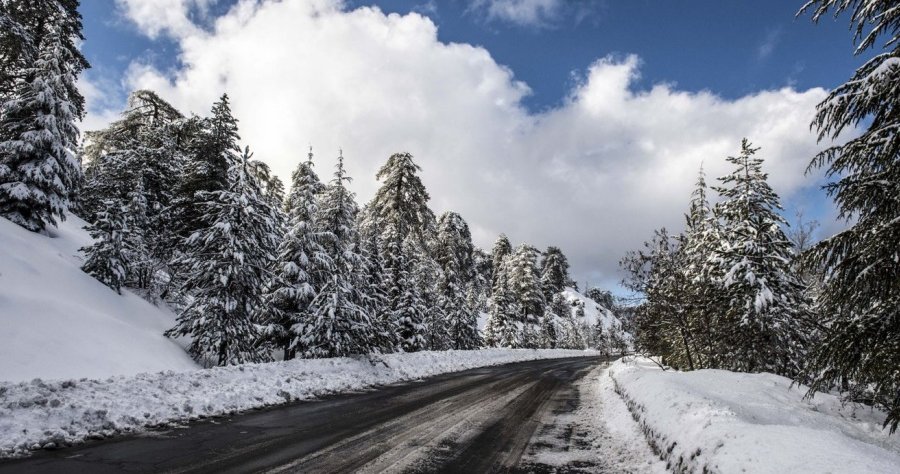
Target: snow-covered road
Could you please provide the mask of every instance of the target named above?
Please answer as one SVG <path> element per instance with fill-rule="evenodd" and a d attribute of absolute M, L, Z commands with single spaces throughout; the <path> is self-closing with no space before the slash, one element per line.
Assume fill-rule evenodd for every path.
<path fill-rule="evenodd" d="M 623 465 L 651 467 L 646 459 L 609 455 L 608 433 L 589 418 L 598 414 L 597 383 L 600 358 L 581 358 L 542 360 L 475 369 L 354 394 L 332 396 L 315 402 L 298 403 L 235 416 L 193 423 L 188 427 L 148 433 L 56 451 L 37 452 L 34 457 L 0 464 L 0 472 L 30 472 L 67 471 L 106 472 L 137 471 L 241 472 L 256 471 L 288 472 L 409 471 L 429 472 L 445 469 L 462 472 L 485 472 L 497 467 L 528 471 L 548 471 L 563 465 L 575 472 L 597 472 Z"/>

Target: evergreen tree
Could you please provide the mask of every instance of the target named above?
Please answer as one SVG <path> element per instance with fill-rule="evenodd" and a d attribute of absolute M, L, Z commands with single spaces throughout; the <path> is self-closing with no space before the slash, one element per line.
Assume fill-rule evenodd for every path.
<path fill-rule="evenodd" d="M 564 290 L 566 286 L 571 286 L 572 284 L 569 274 L 569 265 L 566 257 L 558 247 L 551 246 L 544 252 L 541 269 L 541 284 L 543 289 L 544 299 L 548 301 L 552 299 L 553 295 Z"/>
<path fill-rule="evenodd" d="M 544 314 L 545 302 L 540 282 L 540 276 L 537 264 L 538 251 L 529 245 L 521 244 L 510 259 L 509 285 L 515 297 L 519 313 L 517 319 L 522 325 L 521 341 L 524 347 L 534 348 L 539 345 L 540 329 L 540 319 Z"/>
<path fill-rule="evenodd" d="M 237 144 L 240 139 L 238 134 L 237 119 L 232 115 L 228 95 L 224 94 L 212 107 L 212 117 L 201 119 L 194 119 L 185 127 L 190 131 L 185 144 L 185 172 L 177 187 L 177 196 L 173 204 L 173 221 L 178 223 L 178 233 L 184 240 L 198 229 L 209 227 L 209 223 L 203 220 L 205 215 L 199 210 L 206 195 L 199 194 L 227 190 L 230 184 L 228 175 L 231 164 L 239 159 L 241 151 Z"/>
<path fill-rule="evenodd" d="M 717 188 L 723 200 L 718 204 L 718 213 L 722 218 L 724 240 L 716 257 L 724 274 L 723 285 L 727 293 L 728 305 L 723 310 L 725 321 L 718 323 L 725 327 L 723 336 L 729 351 L 725 368 L 747 372 L 766 371 L 787 375 L 798 375 L 804 357 L 805 341 L 800 327 L 803 289 L 790 267 L 793 257 L 791 243 L 780 226 L 787 223 L 778 213 L 781 208 L 778 197 L 767 183 L 767 175 L 762 170 L 762 159 L 754 157 L 757 150 L 744 138 L 740 154 L 727 160 L 736 167 L 732 173 L 719 179 L 724 186 Z"/>
<path fill-rule="evenodd" d="M 900 119 L 898 104 L 900 93 L 900 22 L 896 1 L 887 0 L 811 0 L 803 8 L 812 10 L 815 22 L 832 10 L 835 16 L 849 10 L 858 54 L 875 47 L 879 37 L 886 34 L 885 51 L 876 55 L 859 68 L 850 80 L 834 89 L 818 107 L 814 123 L 821 139 L 839 136 L 847 127 L 866 126 L 864 133 L 842 144 L 830 147 L 816 157 L 810 166 L 826 168 L 828 176 L 836 180 L 825 187 L 836 202 L 841 216 L 856 221 L 849 229 L 819 243 L 808 254 L 809 266 L 822 268 L 827 276 L 817 310 L 827 316 L 825 340 L 815 351 L 809 372 L 814 377 L 811 390 L 827 390 L 835 386 L 848 390 L 848 398 L 876 404 L 888 412 L 885 424 L 895 431 L 900 423 L 900 326 L 900 225 Z"/>
<path fill-rule="evenodd" d="M 323 191 L 323 186 L 313 169 L 313 157 L 311 149 L 307 161 L 300 163 L 292 175 L 292 186 L 287 201 L 288 214 L 287 231 L 278 248 L 274 276 L 266 298 L 266 340 L 282 349 L 284 361 L 295 357 L 304 325 L 310 318 L 312 302 L 332 271 L 332 262 L 327 256 L 322 245 L 323 237 L 314 220 L 318 212 L 317 196 Z"/>
<path fill-rule="evenodd" d="M 494 273 L 495 284 L 492 289 L 489 317 L 485 327 L 484 340 L 486 345 L 493 347 L 500 347 L 515 348 L 521 346 L 520 331 L 521 324 L 517 320 L 519 313 L 516 296 L 510 283 L 511 265 L 511 259 L 504 259 L 504 263 Z"/>
<path fill-rule="evenodd" d="M 359 289 L 366 280 L 364 258 L 356 251 L 358 237 L 355 224 L 358 209 L 353 195 L 343 184 L 351 179 L 346 175 L 341 154 L 332 181 L 322 194 L 319 211 L 315 220 L 317 229 L 321 233 L 324 255 L 330 263 L 331 272 L 326 278 L 313 303 L 313 312 L 311 320 L 304 328 L 303 343 L 307 357 L 338 357 L 356 354 L 366 354 L 378 350 L 376 328 L 364 304 L 364 298 Z"/>
<path fill-rule="evenodd" d="M 120 294 L 128 271 L 125 236 L 128 231 L 125 212 L 118 203 L 111 201 L 106 201 L 106 208 L 98 213 L 96 223 L 86 228 L 95 242 L 91 245 L 80 249 L 86 256 L 86 260 L 81 269 Z"/>
<path fill-rule="evenodd" d="M 167 336 L 190 336 L 192 340 L 189 351 L 198 360 L 213 360 L 218 366 L 263 360 L 265 356 L 258 345 L 259 329 L 253 320 L 263 301 L 263 292 L 268 270 L 275 257 L 270 254 L 277 244 L 276 216 L 250 173 L 249 154 L 238 156 L 230 154 L 225 155 L 229 162 L 226 189 L 215 191 L 199 191 L 195 194 L 202 222 L 208 222 L 207 226 L 192 233 L 185 243 L 185 251 L 173 262 L 183 276 L 182 292 L 189 296 L 188 302 L 180 312 L 176 326 L 167 332 Z"/>
<path fill-rule="evenodd" d="M 375 177 L 383 182 L 369 206 L 369 218 L 380 226 L 381 254 L 385 264 L 385 277 L 388 288 L 388 305 L 392 316 L 399 328 L 403 351 L 413 352 L 423 349 L 427 346 L 425 335 L 427 328 L 422 288 L 427 283 L 425 274 L 417 274 L 417 270 L 427 269 L 431 256 L 427 244 L 432 238 L 434 230 L 434 215 L 427 205 L 429 196 L 417 173 L 420 169 L 409 153 L 398 153 L 391 156 Z"/>
<path fill-rule="evenodd" d="M 473 257 L 474 247 L 472 243 L 469 227 L 459 214 L 452 212 L 442 214 L 438 222 L 436 259 L 441 269 L 440 280 L 438 284 L 438 306 L 446 317 L 444 332 L 447 338 L 447 347 L 453 349 L 475 349 L 479 344 L 476 309 L 472 307 L 468 292 L 475 273 Z"/>
<path fill-rule="evenodd" d="M 65 219 L 71 193 L 81 176 L 80 164 L 75 154 L 79 132 L 74 122 L 80 118 L 75 82 L 80 71 L 77 60 L 66 47 L 66 31 L 59 22 L 48 21 L 45 34 L 40 37 L 34 62 L 23 70 L 21 80 L 15 82 L 13 90 L 8 99 L 0 105 L 0 215 L 31 231 L 43 231 L 48 224 L 56 226 L 56 218 Z"/>
<path fill-rule="evenodd" d="M 492 274 L 491 283 L 492 287 L 497 284 L 497 279 L 500 273 L 500 270 L 508 256 L 512 255 L 512 248 L 510 242 L 505 234 L 500 234 L 492 249 L 491 256 L 491 276 Z"/>
<path fill-rule="evenodd" d="M 90 66 L 79 48 L 79 44 L 84 40 L 83 33 L 82 17 L 78 10 L 80 2 L 76 0 L 3 0 L 0 4 L 0 23 L 5 23 L 4 28 L 0 28 L 0 84 L 0 99 L 5 101 L 11 97 L 7 94 L 14 90 L 14 85 L 35 62 L 37 51 L 51 35 L 56 37 L 62 52 L 59 58 L 66 61 L 65 67 L 76 77 Z M 74 82 L 63 84 L 64 95 L 72 104 L 76 118 L 84 118 L 84 99 Z"/>

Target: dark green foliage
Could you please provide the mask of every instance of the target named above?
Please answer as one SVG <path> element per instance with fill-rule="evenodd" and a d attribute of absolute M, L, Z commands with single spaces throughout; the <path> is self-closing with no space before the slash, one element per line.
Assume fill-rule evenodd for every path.
<path fill-rule="evenodd" d="M 884 51 L 863 64 L 848 81 L 834 89 L 819 106 L 813 123 L 821 139 L 836 137 L 848 127 L 866 126 L 861 135 L 842 144 L 827 148 L 812 161 L 811 167 L 823 167 L 833 181 L 826 186 L 827 193 L 834 198 L 842 217 L 856 220 L 852 227 L 814 246 L 806 255 L 809 267 L 824 270 L 826 277 L 817 311 L 826 316 L 824 341 L 816 348 L 809 372 L 813 379 L 810 395 L 816 390 L 843 389 L 849 398 L 880 406 L 889 413 L 885 422 L 894 432 L 900 424 L 900 263 L 900 99 L 900 10 L 893 0 L 812 0 L 802 10 L 811 10 L 815 21 L 830 12 L 836 16 L 849 11 L 858 53 L 874 47 L 879 37 L 885 37 Z"/>

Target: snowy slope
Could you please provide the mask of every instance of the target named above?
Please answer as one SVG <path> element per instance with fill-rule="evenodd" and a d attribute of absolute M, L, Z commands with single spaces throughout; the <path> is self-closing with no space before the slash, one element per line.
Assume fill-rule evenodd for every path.
<path fill-rule="evenodd" d="M 78 249 L 90 243 L 90 236 L 82 229 L 86 224 L 75 216 L 71 216 L 51 233 L 53 238 L 29 232 L 0 217 L 0 346 L 0 380 L 7 381 L 29 380 L 37 377 L 48 379 L 99 377 L 165 370 L 189 370 L 197 367 L 183 349 L 161 334 L 174 325 L 174 316 L 166 309 L 157 307 L 126 291 L 119 295 L 81 271 Z"/>
<path fill-rule="evenodd" d="M 670 465 L 692 472 L 801 473 L 845 472 L 850 473 L 900 473 L 900 437 L 888 435 L 881 427 L 885 414 L 867 408 L 849 405 L 844 407 L 834 395 L 818 394 L 811 400 L 804 400 L 806 386 L 791 386 L 791 380 L 771 374 L 747 374 L 718 370 L 701 370 L 690 372 L 663 371 L 647 359 L 639 358 L 627 362 L 617 361 L 610 369 L 610 374 L 618 392 L 642 427 L 650 442 Z"/>
<path fill-rule="evenodd" d="M 428 351 L 384 355 L 374 358 L 295 359 L 291 361 L 221 367 L 177 373 L 171 372 L 115 377 L 104 380 L 55 381 L 51 382 L 35 381 L 18 383 L 0 382 L 0 458 L 25 454 L 28 450 L 77 443 L 87 438 L 110 436 L 118 433 L 140 431 L 146 427 L 218 415 L 392 383 L 474 368 L 530 360 L 568 357 L 597 356 L 598 352 L 568 350 L 483 349 L 467 351 Z"/>

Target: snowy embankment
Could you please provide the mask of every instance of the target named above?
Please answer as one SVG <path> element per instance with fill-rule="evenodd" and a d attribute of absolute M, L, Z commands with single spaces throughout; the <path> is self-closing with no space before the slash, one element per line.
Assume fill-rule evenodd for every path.
<path fill-rule="evenodd" d="M 174 325 L 174 315 L 165 308 L 156 307 L 128 291 L 118 294 L 82 271 L 78 249 L 91 243 L 90 236 L 81 228 L 87 224 L 73 215 L 52 231 L 52 237 L 28 231 L 0 217 L 0 376 L 1 381 L 29 380 L 36 377 L 50 378 L 101 377 L 165 370 L 187 370 L 198 368 L 184 350 L 171 340 L 163 336 L 163 332 Z"/>
<path fill-rule="evenodd" d="M 167 372 L 114 377 L 103 380 L 34 381 L 17 383 L 0 382 L 0 458 L 25 454 L 28 450 L 72 444 L 88 439 L 141 430 L 150 427 L 214 416 L 388 384 L 474 368 L 530 360 L 582 356 L 596 356 L 597 352 L 564 350 L 484 349 L 485 350 L 428 352 L 382 355 L 376 359 L 358 358 L 312 359 L 236 366 L 181 372 Z"/>
<path fill-rule="evenodd" d="M 609 372 L 615 387 L 656 452 L 676 471 L 723 473 L 739 472 L 758 473 L 843 472 L 900 473 L 900 436 L 890 436 L 881 427 L 885 415 L 868 408 L 856 406 L 843 406 L 834 395 L 818 394 L 811 400 L 804 400 L 805 386 L 792 386 L 789 379 L 771 374 L 744 374 L 718 370 L 702 370 L 691 372 L 663 371 L 646 358 L 631 358 L 614 363 Z"/>

